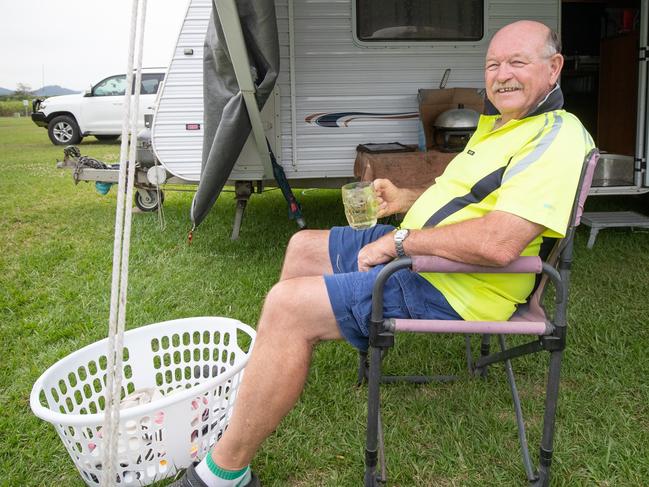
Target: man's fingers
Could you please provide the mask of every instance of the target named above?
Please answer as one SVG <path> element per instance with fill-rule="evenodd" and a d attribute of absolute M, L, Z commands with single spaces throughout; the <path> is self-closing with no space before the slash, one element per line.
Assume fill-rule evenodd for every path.
<path fill-rule="evenodd" d="M 380 179 L 376 179 L 373 181 L 373 185 L 375 189 L 375 190 L 384 189 L 386 185 L 387 180 L 382 178 Z"/>
<path fill-rule="evenodd" d="M 358 255 L 358 261 L 357 259 L 358 269 L 359 271 L 364 272 L 368 270 L 368 268 L 366 264 L 367 260 L 365 253 L 361 250 Z"/>

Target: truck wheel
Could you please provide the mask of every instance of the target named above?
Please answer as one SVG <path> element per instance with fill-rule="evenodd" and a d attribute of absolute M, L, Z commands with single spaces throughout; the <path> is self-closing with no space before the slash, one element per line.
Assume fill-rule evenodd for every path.
<path fill-rule="evenodd" d="M 141 210 L 145 212 L 149 212 L 157 210 L 159 205 L 164 202 L 164 193 L 160 190 L 160 197 L 158 200 L 158 192 L 155 190 L 142 189 L 138 189 L 135 194 L 135 205 Z"/>
<path fill-rule="evenodd" d="M 100 141 L 113 141 L 118 139 L 119 137 L 119 135 L 95 135 L 95 138 Z"/>
<path fill-rule="evenodd" d="M 51 120 L 48 125 L 48 134 L 51 141 L 54 145 L 73 145 L 81 142 L 82 138 L 78 125 L 73 117 L 65 115 L 60 115 Z"/>

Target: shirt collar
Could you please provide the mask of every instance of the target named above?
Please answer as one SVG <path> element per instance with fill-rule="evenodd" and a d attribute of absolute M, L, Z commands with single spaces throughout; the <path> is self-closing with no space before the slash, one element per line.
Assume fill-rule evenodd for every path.
<path fill-rule="evenodd" d="M 561 109 L 563 106 L 564 100 L 561 88 L 558 84 L 555 84 L 554 88 L 537 104 L 535 108 L 523 117 L 523 119 L 556 110 Z M 485 97 L 485 115 L 500 115 L 500 113 L 495 106 L 491 103 L 489 99 Z"/>

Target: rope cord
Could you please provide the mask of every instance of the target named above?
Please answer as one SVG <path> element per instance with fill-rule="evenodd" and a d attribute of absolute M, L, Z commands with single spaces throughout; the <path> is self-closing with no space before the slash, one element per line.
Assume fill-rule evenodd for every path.
<path fill-rule="evenodd" d="M 157 210 L 160 228 L 163 232 L 166 227 L 166 223 L 163 206 L 162 197 L 162 191 L 159 182 L 156 180 L 155 188 L 156 190 L 158 205 Z M 157 157 L 154 157 L 154 165 L 156 169 L 160 167 L 159 161 Z M 157 177 L 157 170 L 156 172 L 156 179 Z"/>
<path fill-rule="evenodd" d="M 140 10 L 140 0 L 133 0 L 131 12 L 131 24 L 125 97 L 125 106 L 122 124 L 122 138 L 120 152 L 120 165 L 115 225 L 115 231 L 107 355 L 107 367 L 105 396 L 105 415 L 103 427 L 104 445 L 102 449 L 102 470 L 101 487 L 114 486 L 119 472 L 115 471 L 118 453 L 119 419 L 123 369 L 123 338 L 125 323 L 131 226 L 133 189 L 135 172 L 135 157 L 137 122 L 138 118 L 145 17 L 147 0 L 142 0 L 142 6 Z M 136 35 L 138 31 L 138 11 L 140 11 L 139 38 L 136 83 L 133 91 L 133 69 L 135 53 Z M 135 97 L 130 96 L 135 90 Z"/>

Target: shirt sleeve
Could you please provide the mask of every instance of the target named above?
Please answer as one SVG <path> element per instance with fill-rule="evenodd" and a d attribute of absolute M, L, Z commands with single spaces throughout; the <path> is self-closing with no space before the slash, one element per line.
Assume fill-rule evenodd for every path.
<path fill-rule="evenodd" d="M 564 112 L 555 112 L 547 115 L 546 124 L 533 139 L 514 155 L 503 176 L 500 193 L 494 209 L 511 213 L 543 226 L 547 229 L 541 235 L 560 239 L 565 235 L 584 159 L 591 147 L 588 147 L 590 137 L 577 119 Z"/>

